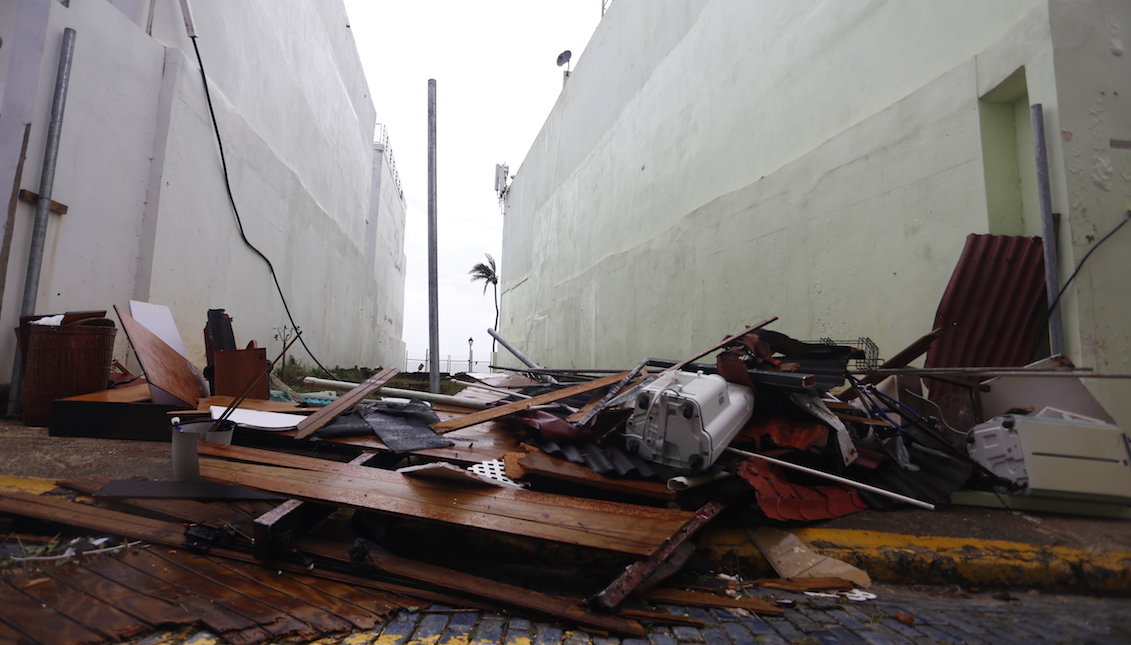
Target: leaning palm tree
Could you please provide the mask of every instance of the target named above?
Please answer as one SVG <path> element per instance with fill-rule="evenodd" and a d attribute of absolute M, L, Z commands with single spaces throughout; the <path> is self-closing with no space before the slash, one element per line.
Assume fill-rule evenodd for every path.
<path fill-rule="evenodd" d="M 488 263 L 476 263 L 469 272 L 472 282 L 482 280 L 484 283 L 484 295 L 489 284 L 492 287 L 493 291 L 496 314 L 495 319 L 494 329 L 498 329 L 499 309 L 497 290 L 498 278 L 496 263 L 493 257 L 489 254 L 485 254 Z M 496 342 L 493 336 L 492 341 L 492 353 L 496 348 Z"/>

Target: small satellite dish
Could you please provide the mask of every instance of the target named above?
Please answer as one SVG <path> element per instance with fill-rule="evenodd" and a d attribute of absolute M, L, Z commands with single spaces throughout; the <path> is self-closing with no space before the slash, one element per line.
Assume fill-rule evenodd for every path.
<path fill-rule="evenodd" d="M 567 64 L 571 59 L 572 54 L 570 50 L 564 50 L 557 58 L 557 66 L 561 66 Z"/>

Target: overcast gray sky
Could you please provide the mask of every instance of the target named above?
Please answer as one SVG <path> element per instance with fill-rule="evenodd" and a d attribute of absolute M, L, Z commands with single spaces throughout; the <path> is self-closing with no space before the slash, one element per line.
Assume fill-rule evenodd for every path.
<path fill-rule="evenodd" d="M 561 91 L 564 69 L 555 65 L 561 51 L 571 49 L 575 65 L 601 17 L 601 0 L 403 0 L 344 0 L 371 91 L 378 121 L 387 125 L 407 204 L 405 250 L 407 262 L 404 338 L 414 371 L 428 346 L 427 235 L 427 80 L 437 80 L 437 126 L 440 334 L 441 370 L 447 369 L 444 360 L 467 362 L 469 337 L 474 339 L 475 361 L 488 360 L 491 340 L 485 330 L 495 323 L 490 288 L 484 296 L 482 283 L 471 283 L 468 271 L 488 253 L 494 256 L 505 274 L 505 258 L 500 257 L 503 218 L 494 189 L 494 165 L 506 162 L 515 173 Z"/>

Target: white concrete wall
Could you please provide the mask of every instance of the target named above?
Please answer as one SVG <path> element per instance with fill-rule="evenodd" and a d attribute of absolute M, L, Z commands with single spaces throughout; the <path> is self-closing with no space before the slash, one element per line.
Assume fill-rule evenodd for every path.
<path fill-rule="evenodd" d="M 257 340 L 272 353 L 280 349 L 274 330 L 289 324 L 266 264 L 242 242 L 228 198 L 192 42 L 186 37 L 178 0 L 139 3 L 131 0 L 71 2 L 70 9 L 50 0 L 19 0 L 20 11 L 50 14 L 41 29 L 35 105 L 27 110 L 33 137 L 20 187 L 36 189 L 45 117 L 49 112 L 61 28 L 74 25 L 78 35 L 54 197 L 71 208 L 67 216 L 52 217 L 37 312 L 111 307 L 133 298 L 169 305 L 194 361 L 203 362 L 202 328 L 208 308 L 225 308 L 233 318 L 238 342 Z M 403 249 L 395 249 L 402 270 L 376 275 L 366 249 L 374 160 L 374 108 L 341 2 L 195 0 L 192 4 L 200 48 L 223 141 L 234 196 L 247 238 L 271 260 L 293 314 L 315 356 L 326 365 L 399 365 L 404 359 L 399 339 L 403 300 Z M 0 327 L 13 327 L 22 292 L 31 206 L 20 204 L 13 218 Z M 0 122 L 0 170 L 12 169 L 14 125 Z M 11 343 L 0 343 L 0 365 L 10 365 Z M 10 185 L 12 172 L 0 177 L 0 185 Z M 127 357 L 123 337 L 116 355 Z M 6 84 L 5 105 L 15 92 Z"/>
<path fill-rule="evenodd" d="M 967 233 L 989 233 L 994 217 L 988 212 L 979 101 L 1020 69 L 1029 101 L 1046 106 L 1056 209 L 1066 213 L 1072 184 L 1057 124 L 1065 112 L 1064 76 L 1078 80 L 1072 92 L 1097 100 L 1101 87 L 1131 95 L 1110 43 L 1131 10 L 1129 3 L 1058 0 L 1050 12 L 1047 0 L 951 1 L 912 0 L 654 2 L 618 0 L 603 19 L 512 184 L 507 201 L 502 284 L 503 334 L 541 362 L 557 366 L 629 366 L 648 356 L 683 357 L 769 315 L 781 316 L 775 328 L 800 338 L 871 336 L 890 355 L 928 330 Z M 1112 171 L 1114 198 L 1105 197 L 1107 223 L 1117 221 L 1130 174 Z M 1021 207 L 1011 234 L 1037 234 L 1031 207 Z M 1063 55 L 1071 30 L 1094 34 L 1074 42 L 1072 63 Z M 1072 344 L 1073 359 L 1093 365 L 1097 355 Z M 1100 344 L 1126 356 L 1115 336 L 1109 328 Z M 1084 118 L 1093 110 L 1073 97 L 1073 112 Z M 1103 72 L 1079 75 L 1073 70 L 1097 65 Z M 1126 263 L 1115 239 L 1109 251 Z M 1130 312 L 1117 306 L 1108 322 Z"/>
<path fill-rule="evenodd" d="M 391 149 L 387 143 L 375 145 L 372 187 L 373 198 L 371 203 L 367 238 L 372 246 L 366 254 L 378 287 L 378 302 L 382 304 L 375 312 L 377 319 L 370 327 L 378 335 L 384 366 L 403 367 L 405 345 L 402 339 L 404 307 L 404 281 L 406 270 L 404 247 L 406 216 L 406 204 L 396 171 Z"/>

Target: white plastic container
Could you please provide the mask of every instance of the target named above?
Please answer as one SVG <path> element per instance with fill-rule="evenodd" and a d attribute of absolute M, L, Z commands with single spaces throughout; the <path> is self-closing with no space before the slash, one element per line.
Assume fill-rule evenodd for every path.
<path fill-rule="evenodd" d="M 665 373 L 643 388 L 625 432 L 626 448 L 646 460 L 693 472 L 705 470 L 715 462 L 751 416 L 754 403 L 754 392 L 748 387 L 726 382 L 721 376 L 679 371 Z"/>
<path fill-rule="evenodd" d="M 174 424 L 171 437 L 171 448 L 174 479 L 180 481 L 194 481 L 200 479 L 199 468 L 199 459 L 197 446 L 200 441 L 205 441 L 219 444 L 230 445 L 232 440 L 233 428 L 232 424 L 226 423 L 220 426 L 225 429 L 213 432 L 209 431 L 213 425 L 214 421 L 204 421 L 179 425 L 174 418 Z"/>

